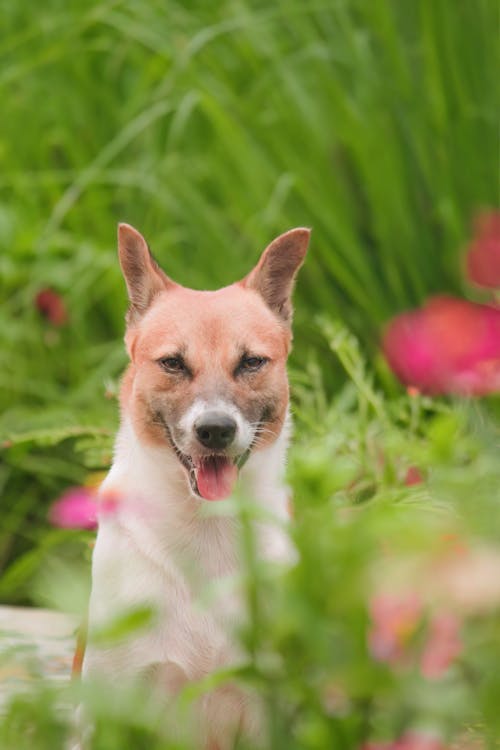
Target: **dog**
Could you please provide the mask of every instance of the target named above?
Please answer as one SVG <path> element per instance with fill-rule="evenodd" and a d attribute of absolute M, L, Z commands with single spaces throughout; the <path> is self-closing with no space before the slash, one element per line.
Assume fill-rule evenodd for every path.
<path fill-rule="evenodd" d="M 289 497 L 283 478 L 290 430 L 289 397 L 286 363 L 291 344 L 292 293 L 296 275 L 305 258 L 311 230 L 294 228 L 271 242 L 252 271 L 242 280 L 215 291 L 196 291 L 177 284 L 158 267 L 142 235 L 127 223 L 118 225 L 119 258 L 129 296 L 125 341 L 130 363 L 122 381 L 120 395 L 121 421 L 112 466 L 101 488 L 101 497 L 119 497 L 113 513 L 101 513 L 92 564 L 92 585 L 89 609 L 89 642 L 83 664 L 83 679 L 104 678 L 112 684 L 139 677 L 168 697 L 176 695 L 187 683 L 201 679 L 219 669 L 237 664 L 242 657 L 233 630 L 244 617 L 244 602 L 236 587 L 213 585 L 235 579 L 242 566 L 239 539 L 239 522 L 235 515 L 207 513 L 216 501 L 231 497 L 236 491 L 263 511 L 253 524 L 256 550 L 261 559 L 287 563 L 295 556 L 286 530 Z M 240 732 L 258 746 L 263 731 L 257 702 L 235 685 L 225 685 L 205 695 L 197 708 L 196 746 L 213 750 L 228 750 Z M 117 644 L 104 646 L 92 641 L 92 634 L 115 617 L 141 606 L 151 607 L 156 615 L 150 627 Z M 212 589 L 217 593 L 202 607 L 201 596 Z"/>

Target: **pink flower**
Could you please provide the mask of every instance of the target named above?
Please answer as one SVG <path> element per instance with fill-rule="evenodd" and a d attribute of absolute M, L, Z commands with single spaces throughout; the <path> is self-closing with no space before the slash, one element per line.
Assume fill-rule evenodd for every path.
<path fill-rule="evenodd" d="M 392 746 L 393 750 L 447 750 L 447 748 L 440 738 L 433 734 L 416 731 L 409 731 L 404 733 L 401 737 L 394 742 Z"/>
<path fill-rule="evenodd" d="M 478 286 L 496 289 L 500 287 L 500 210 L 480 213 L 475 219 L 475 236 L 470 244 L 466 259 L 466 270 L 469 280 Z"/>
<path fill-rule="evenodd" d="M 419 623 L 422 611 L 422 604 L 417 594 L 395 595 L 382 593 L 375 596 L 371 601 L 370 610 L 372 625 L 368 635 L 368 643 L 371 654 L 376 660 L 393 664 L 401 663 L 404 659 L 407 646 Z"/>
<path fill-rule="evenodd" d="M 93 530 L 97 528 L 97 506 L 95 492 L 85 487 L 78 487 L 70 489 L 61 496 L 51 507 L 49 513 L 49 519 L 52 524 L 59 527 L 64 528 L 86 529 Z"/>
<path fill-rule="evenodd" d="M 62 326 L 67 322 L 68 316 L 66 307 L 62 296 L 51 288 L 44 288 L 38 292 L 35 298 L 35 304 L 40 313 L 51 323 L 55 326 Z"/>
<path fill-rule="evenodd" d="M 500 390 L 500 309 L 494 306 L 478 304 L 447 296 L 439 296 L 430 299 L 423 308 L 402 314 L 393 319 L 387 327 L 383 339 L 383 350 L 390 366 L 399 379 L 405 384 L 430 394 L 455 393 L 466 395 L 482 395 Z"/>
<path fill-rule="evenodd" d="M 462 651 L 462 642 L 460 636 L 460 622 L 454 614 L 440 613 L 433 616 L 430 622 L 428 638 L 422 654 L 420 664 L 423 675 L 429 679 L 439 679 L 445 674 L 451 664 Z"/>
<path fill-rule="evenodd" d="M 360 750 L 449 750 L 439 737 L 433 734 L 412 730 L 405 733 L 397 739 L 392 741 L 385 741 L 371 742 L 365 743 Z"/>
<path fill-rule="evenodd" d="M 76 487 L 68 490 L 52 505 L 49 511 L 49 521 L 55 526 L 62 528 L 96 530 L 98 523 L 98 515 L 112 514 L 116 510 L 117 504 L 117 497 L 109 492 L 99 497 L 94 489 L 86 487 Z"/>

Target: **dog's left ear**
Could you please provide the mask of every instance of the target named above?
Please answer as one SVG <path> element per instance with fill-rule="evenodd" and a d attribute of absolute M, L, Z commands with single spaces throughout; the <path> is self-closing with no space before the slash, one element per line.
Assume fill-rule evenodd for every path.
<path fill-rule="evenodd" d="M 296 275 L 304 260 L 308 248 L 311 230 L 306 228 L 295 228 L 279 236 L 273 240 L 263 253 L 257 265 L 243 280 L 243 285 L 258 292 L 270 308 L 289 325 L 291 325 L 292 313 L 291 297 Z"/>
<path fill-rule="evenodd" d="M 132 323 L 142 316 L 148 308 L 156 294 L 176 285 L 160 268 L 153 257 L 143 236 L 133 227 L 122 222 L 118 226 L 118 251 L 120 263 L 127 287 L 130 305 L 127 315 L 127 322 Z"/>

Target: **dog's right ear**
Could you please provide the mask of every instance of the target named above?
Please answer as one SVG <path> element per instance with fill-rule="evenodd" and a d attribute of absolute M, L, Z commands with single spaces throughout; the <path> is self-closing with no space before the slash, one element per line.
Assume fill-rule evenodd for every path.
<path fill-rule="evenodd" d="M 132 323 L 142 316 L 148 308 L 156 294 L 176 285 L 161 269 L 154 259 L 144 238 L 138 231 L 128 224 L 120 223 L 118 227 L 118 251 L 120 263 L 127 287 L 130 306 L 127 316 L 127 322 Z"/>
<path fill-rule="evenodd" d="M 270 309 L 274 312 L 284 321 L 287 326 L 291 326 L 292 310 L 291 296 L 296 275 L 305 258 L 309 242 L 311 229 L 299 227 L 288 231 L 274 239 L 263 253 L 257 265 L 241 282 L 244 286 L 259 293 Z"/>

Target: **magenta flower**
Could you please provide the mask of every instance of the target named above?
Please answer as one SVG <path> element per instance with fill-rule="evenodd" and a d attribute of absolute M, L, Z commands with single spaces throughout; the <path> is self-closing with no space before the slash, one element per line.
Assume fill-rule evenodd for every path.
<path fill-rule="evenodd" d="M 465 260 L 467 276 L 471 282 L 477 286 L 496 289 L 500 289 L 500 210 L 480 213 L 477 217 L 475 223 L 475 235 L 469 247 Z"/>
<path fill-rule="evenodd" d="M 460 636 L 460 622 L 455 615 L 447 613 L 439 613 L 432 617 L 429 627 L 429 634 L 421 658 L 420 665 L 422 673 L 426 678 L 434 680 L 442 677 L 462 650 L 462 642 Z"/>
<path fill-rule="evenodd" d="M 85 487 L 76 487 L 68 490 L 51 506 L 49 513 L 49 521 L 55 526 L 62 528 L 95 530 L 97 527 L 97 512 L 98 508 L 97 504 L 95 491 Z"/>
<path fill-rule="evenodd" d="M 483 395 L 500 390 L 500 309 L 495 306 L 479 304 L 448 296 L 439 296 L 430 299 L 423 308 L 401 314 L 392 320 L 387 327 L 383 339 L 383 351 L 392 370 L 404 384 L 430 394 L 454 393 L 464 395 Z"/>
<path fill-rule="evenodd" d="M 407 594 L 394 595 L 385 593 L 377 594 L 370 603 L 370 610 L 372 625 L 368 635 L 368 643 L 369 649 L 374 659 L 394 665 L 404 662 L 407 647 L 419 624 L 422 612 L 422 604 L 420 598 L 415 594 L 411 592 Z"/>
<path fill-rule="evenodd" d="M 55 326 L 59 327 L 63 325 L 67 322 L 68 318 L 67 310 L 62 296 L 57 292 L 50 288 L 44 288 L 38 292 L 35 298 L 35 305 L 42 316 Z"/>
<path fill-rule="evenodd" d="M 61 528 L 95 530 L 98 525 L 98 516 L 112 515 L 116 511 L 119 499 L 116 493 L 109 491 L 98 495 L 95 488 L 82 486 L 68 489 L 51 507 L 48 515 L 50 523 Z"/>

